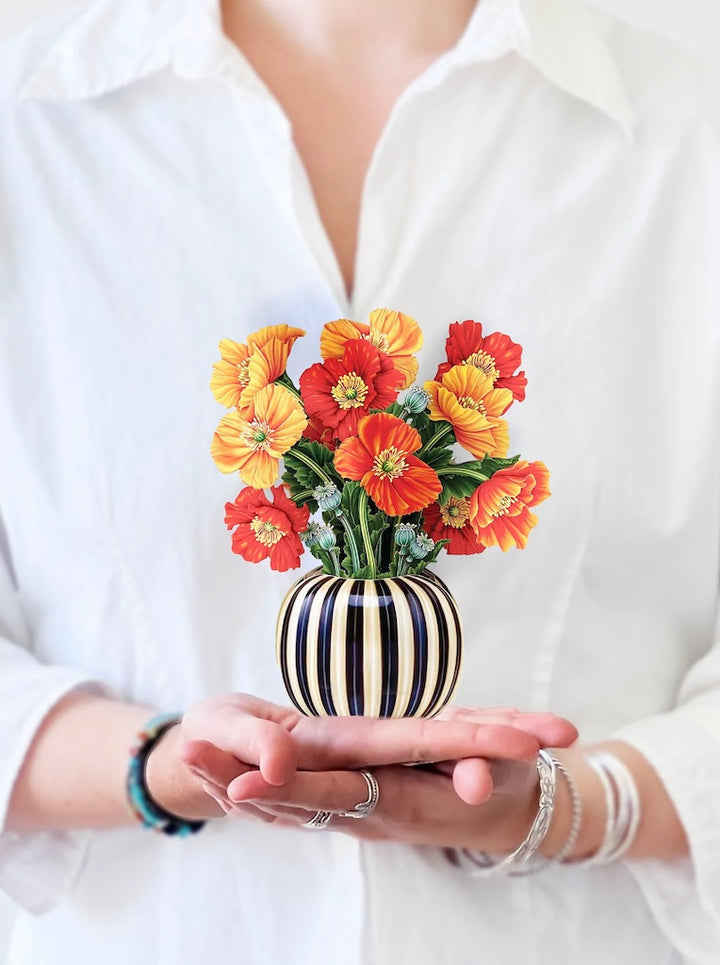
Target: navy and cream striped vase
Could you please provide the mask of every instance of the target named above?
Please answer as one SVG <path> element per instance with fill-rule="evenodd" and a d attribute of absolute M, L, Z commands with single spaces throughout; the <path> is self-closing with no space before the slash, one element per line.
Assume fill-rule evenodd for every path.
<path fill-rule="evenodd" d="M 276 637 L 277 658 L 289 697 L 302 714 L 315 716 L 432 717 L 451 699 L 457 683 L 462 655 L 462 627 L 457 606 L 445 584 L 427 570 L 421 575 L 372 580 L 356 580 L 337 577 L 315 570 L 296 582 L 285 597 L 278 617 Z"/>

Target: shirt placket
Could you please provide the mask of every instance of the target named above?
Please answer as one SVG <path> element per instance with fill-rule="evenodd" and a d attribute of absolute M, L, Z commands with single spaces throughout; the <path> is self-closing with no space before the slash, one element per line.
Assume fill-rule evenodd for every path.
<path fill-rule="evenodd" d="M 393 269 L 399 251 L 406 246 L 402 233 L 401 212 L 413 203 L 407 192 L 417 191 L 419 186 L 409 183 L 404 159 L 413 148 L 407 114 L 418 107 L 424 94 L 449 81 L 453 72 L 469 63 L 495 59 L 512 48 L 517 31 L 512 4 L 505 0 L 482 0 L 457 46 L 437 60 L 407 87 L 395 104 L 373 152 L 362 188 L 356 245 L 353 293 L 348 296 L 337 257 L 321 217 L 310 180 L 293 139 L 291 124 L 281 106 L 240 51 L 222 32 L 215 0 L 204 0 L 202 7 L 194 9 L 180 29 L 173 67 L 178 74 L 188 79 L 215 79 L 227 85 L 257 159 L 258 166 L 322 285 L 331 293 L 341 315 L 359 319 L 392 296 Z M 400 142 L 403 129 L 408 131 L 405 143 Z"/>

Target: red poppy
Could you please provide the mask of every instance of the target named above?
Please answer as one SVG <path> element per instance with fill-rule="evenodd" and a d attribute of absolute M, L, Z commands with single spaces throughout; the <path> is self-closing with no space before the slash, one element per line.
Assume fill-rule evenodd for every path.
<path fill-rule="evenodd" d="M 232 550 L 249 562 L 259 562 L 269 557 L 271 569 L 282 572 L 298 567 L 304 549 L 298 535 L 307 529 L 309 518 L 309 508 L 299 507 L 287 496 L 283 486 L 271 487 L 272 503 L 263 491 L 248 487 L 242 490 L 234 502 L 226 504 L 225 521 L 229 530 L 234 529 L 232 540 Z"/>
<path fill-rule="evenodd" d="M 436 472 L 412 453 L 421 448 L 422 441 L 418 432 L 401 419 L 386 413 L 376 413 L 361 419 L 358 426 L 357 437 L 347 438 L 335 452 L 335 465 L 339 473 L 346 478 L 358 480 L 379 508 L 390 516 L 400 516 L 418 511 L 429 505 L 441 492 L 442 486 Z"/>
<path fill-rule="evenodd" d="M 510 467 L 498 470 L 475 490 L 470 501 L 470 519 L 478 539 L 486 547 L 497 545 L 504 551 L 514 546 L 521 549 L 526 546 L 529 532 L 537 524 L 537 517 L 529 510 L 550 496 L 549 483 L 549 473 L 544 463 L 521 461 Z"/>
<path fill-rule="evenodd" d="M 332 451 L 336 449 L 337 445 L 337 441 L 334 430 L 328 427 L 324 427 L 317 417 L 309 417 L 308 424 L 302 436 L 310 441 L 319 443 Z"/>
<path fill-rule="evenodd" d="M 450 555 L 470 555 L 482 553 L 486 547 L 479 542 L 470 521 L 470 501 L 466 498 L 450 497 L 442 506 L 437 502 L 433 503 L 424 510 L 424 529 L 434 542 L 449 540 L 444 550 Z"/>
<path fill-rule="evenodd" d="M 301 393 L 307 414 L 316 417 L 325 428 L 331 428 L 338 439 L 345 439 L 356 434 L 359 421 L 371 408 L 384 409 L 396 400 L 404 377 L 395 367 L 390 357 L 366 340 L 360 339 L 350 339 L 345 345 L 342 358 L 328 358 L 324 363 L 315 363 L 300 376 Z"/>
<path fill-rule="evenodd" d="M 454 365 L 470 365 L 481 370 L 492 379 L 495 389 L 505 388 L 511 391 L 514 400 L 524 401 L 527 381 L 524 371 L 517 371 L 522 363 L 522 346 L 512 341 L 507 335 L 496 332 L 483 337 L 481 323 L 469 319 L 462 322 L 452 323 L 449 327 L 449 335 L 446 341 L 446 353 L 448 361 L 439 366 L 434 381 L 440 381 L 445 373 Z"/>

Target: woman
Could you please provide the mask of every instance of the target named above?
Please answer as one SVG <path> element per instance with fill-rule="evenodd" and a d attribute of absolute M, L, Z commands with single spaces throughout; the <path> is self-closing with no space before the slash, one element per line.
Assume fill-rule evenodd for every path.
<path fill-rule="evenodd" d="M 27 910 L 17 926 L 10 962 L 55 962 L 71 947 L 85 960 L 194 963 L 220 954 L 248 962 L 706 962 L 718 955 L 720 717 L 717 620 L 718 325 L 712 206 L 720 163 L 715 74 L 690 56 L 563 0 L 327 4 L 261 0 L 106 0 L 61 24 L 47 23 L 7 46 L 3 60 L 3 291 L 0 496 L 5 532 L 0 683 L 3 744 L 0 796 L 7 810 L 0 846 L 2 884 Z M 426 332 L 420 377 L 432 377 L 450 321 L 473 316 L 523 342 L 530 383 L 514 437 L 524 454 L 549 463 L 554 491 L 527 553 L 442 563 L 469 629 L 459 702 L 474 707 L 502 704 L 565 715 L 579 725 L 581 741 L 556 755 L 565 766 L 542 854 L 553 861 L 537 877 L 473 876 L 476 852 L 507 856 L 522 842 L 538 811 L 537 748 L 571 744 L 574 729 L 551 714 L 469 711 L 435 722 L 301 721 L 284 710 L 271 644 L 272 620 L 288 584 L 230 556 L 218 507 L 235 495 L 206 455 L 217 412 L 205 382 L 218 339 L 289 320 L 309 333 L 292 355 L 299 372 L 314 358 L 321 324 L 342 315 L 362 320 L 379 304 L 412 313 Z M 146 791 L 169 814 L 208 823 L 184 841 L 144 834 L 128 815 L 124 789 L 128 747 L 154 709 L 188 711 L 149 752 Z M 590 757 L 601 747 L 638 795 L 629 858 L 585 865 L 607 846 L 608 796 Z M 366 798 L 368 768 L 379 784 L 377 807 L 360 821 L 344 817 Z M 302 827 L 321 811 L 336 815 L 323 835 Z M 433 770 L 399 767 L 406 761 L 449 761 Z"/>

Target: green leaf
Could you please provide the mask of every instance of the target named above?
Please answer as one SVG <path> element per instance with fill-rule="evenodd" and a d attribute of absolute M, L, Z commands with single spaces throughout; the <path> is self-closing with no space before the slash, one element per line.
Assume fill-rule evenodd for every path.
<path fill-rule="evenodd" d="M 321 444 L 301 438 L 284 456 L 284 467 L 283 480 L 290 489 L 291 498 L 299 505 L 307 505 L 313 513 L 317 512 L 317 504 L 307 492 L 326 482 L 327 477 L 341 487 L 343 482 L 334 468 L 333 453 Z"/>
<path fill-rule="evenodd" d="M 421 457 L 425 463 L 437 472 L 440 470 L 453 464 L 453 455 L 452 451 L 449 447 L 439 446 L 439 447 L 431 449 Z"/>
<path fill-rule="evenodd" d="M 353 575 L 353 579 L 367 579 L 371 578 L 372 574 L 371 568 L 368 566 L 364 566 Z"/>
<path fill-rule="evenodd" d="M 507 468 L 516 464 L 520 458 L 520 454 L 515 456 L 507 458 L 489 457 L 486 456 L 482 461 L 482 473 L 489 478 L 491 476 L 500 469 Z"/>
<path fill-rule="evenodd" d="M 439 500 L 441 505 L 445 503 L 452 497 L 458 498 L 469 497 L 487 477 L 482 471 L 483 465 L 481 461 L 475 460 L 463 463 L 455 464 L 438 469 L 438 474 L 443 486 L 443 490 Z"/>
<path fill-rule="evenodd" d="M 358 525 L 358 510 L 361 488 L 359 481 L 345 481 L 342 488 L 340 508 L 354 528 Z"/>
<path fill-rule="evenodd" d="M 414 421 L 414 426 L 418 431 L 421 437 L 423 447 L 429 443 L 433 438 L 437 438 L 437 442 L 433 444 L 433 448 L 437 446 L 447 447 L 453 445 L 456 441 L 455 436 L 450 423 L 443 420 L 433 420 L 425 413 L 421 413 Z M 424 459 L 427 457 L 421 451 L 417 454 Z"/>
<path fill-rule="evenodd" d="M 371 410 L 371 412 L 385 412 L 402 419 L 402 414 L 404 411 L 403 406 L 399 402 L 395 402 L 382 410 Z"/>
<path fill-rule="evenodd" d="M 383 533 L 390 528 L 390 521 L 384 513 L 377 513 L 368 517 L 368 528 L 373 547 L 376 546 Z"/>

